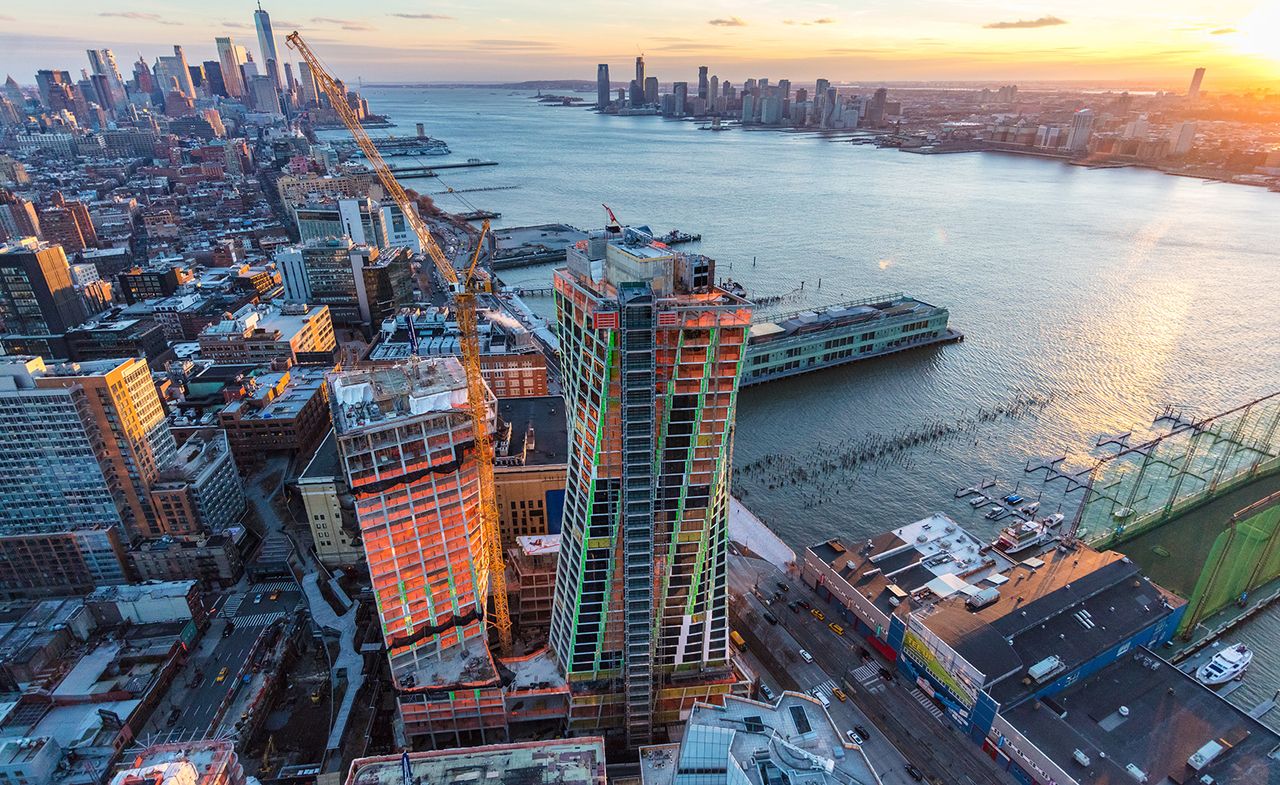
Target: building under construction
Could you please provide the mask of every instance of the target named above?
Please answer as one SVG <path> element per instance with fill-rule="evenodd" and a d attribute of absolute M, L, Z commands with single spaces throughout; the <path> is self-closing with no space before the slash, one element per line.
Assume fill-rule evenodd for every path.
<path fill-rule="evenodd" d="M 545 651 L 497 662 L 489 650 L 485 610 L 490 578 L 484 554 L 479 507 L 480 487 L 465 376 L 456 357 L 411 360 L 393 367 L 343 371 L 330 375 L 331 403 L 340 459 L 353 499 L 405 734 L 413 746 L 434 747 L 509 741 L 513 724 L 564 726 L 567 690 Z M 492 425 L 495 400 L 487 394 L 488 421 Z"/>
<path fill-rule="evenodd" d="M 750 303 L 715 284 L 715 263 L 705 256 L 673 252 L 644 229 L 622 228 L 615 222 L 572 246 L 554 280 L 570 441 L 560 557 L 550 636 L 551 647 L 570 686 L 570 732 L 604 734 L 633 748 L 649 744 L 698 700 L 717 700 L 740 682 L 729 664 L 726 594 L 727 519 L 736 400 L 752 312 Z"/>

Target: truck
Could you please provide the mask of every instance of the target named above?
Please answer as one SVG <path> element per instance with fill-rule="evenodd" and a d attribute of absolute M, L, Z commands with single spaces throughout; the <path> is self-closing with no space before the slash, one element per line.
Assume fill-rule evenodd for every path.
<path fill-rule="evenodd" d="M 734 646 L 741 650 L 745 650 L 747 647 L 745 641 L 739 632 L 733 629 L 730 633 L 730 639 Z"/>

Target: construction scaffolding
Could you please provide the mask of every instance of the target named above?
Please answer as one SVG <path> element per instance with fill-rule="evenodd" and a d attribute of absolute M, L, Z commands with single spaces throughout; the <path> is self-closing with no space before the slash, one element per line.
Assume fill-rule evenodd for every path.
<path fill-rule="evenodd" d="M 1193 419 L 1168 406 L 1155 423 L 1171 425 L 1170 433 L 1133 446 L 1128 434 L 1100 439 L 1097 447 L 1117 447 L 1117 452 L 1100 458 L 1086 474 L 1085 493 L 1075 524 L 1077 535 L 1099 549 L 1113 548 L 1227 494 L 1280 471 L 1280 392 L 1205 419 Z M 1224 525 L 1228 516 L 1222 516 L 1218 525 Z"/>

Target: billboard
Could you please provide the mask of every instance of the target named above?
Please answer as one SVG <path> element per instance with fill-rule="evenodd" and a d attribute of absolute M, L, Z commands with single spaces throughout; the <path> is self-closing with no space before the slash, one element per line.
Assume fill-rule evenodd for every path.
<path fill-rule="evenodd" d="M 903 643 L 903 655 L 918 668 L 925 672 L 957 702 L 970 710 L 974 706 L 986 677 L 927 628 L 917 614 L 913 613 L 907 617 L 907 628 Z"/>

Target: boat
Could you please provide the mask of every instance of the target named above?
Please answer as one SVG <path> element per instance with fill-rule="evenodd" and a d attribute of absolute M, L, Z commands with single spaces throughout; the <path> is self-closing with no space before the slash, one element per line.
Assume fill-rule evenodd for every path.
<path fill-rule="evenodd" d="M 987 497 L 981 494 L 979 494 L 969 501 L 970 506 L 976 508 L 981 506 L 988 501 Z"/>
<path fill-rule="evenodd" d="M 1252 651 L 1244 644 L 1236 644 L 1224 648 L 1218 651 L 1210 661 L 1200 667 L 1195 674 L 1197 680 L 1208 686 L 1216 686 L 1242 677 L 1253 657 Z"/>
<path fill-rule="evenodd" d="M 1019 511 L 1027 515 L 1034 515 L 1040 507 L 1040 502 L 1032 502 L 1019 508 Z"/>
<path fill-rule="evenodd" d="M 1005 517 L 1009 514 L 1009 510 L 999 505 L 993 505 L 988 511 L 984 517 L 991 520 L 999 520 Z"/>
<path fill-rule="evenodd" d="M 1051 528 L 1055 528 L 1060 525 L 1064 521 L 1065 517 L 1061 512 L 1056 512 L 1041 520 L 1042 522 Z"/>
<path fill-rule="evenodd" d="M 1113 517 L 1118 520 L 1122 520 L 1133 515 L 1135 511 L 1132 507 L 1122 507 L 1113 511 Z"/>
<path fill-rule="evenodd" d="M 1013 493 L 1004 497 L 1003 500 L 1007 503 L 1011 505 L 1015 505 L 1020 503 L 1023 501 L 1023 497 L 1015 493 Z"/>
<path fill-rule="evenodd" d="M 1047 522 L 1025 521 L 1019 521 L 1002 530 L 994 544 L 997 549 L 1007 554 L 1013 554 L 1048 542 L 1056 538 L 1051 526 Z"/>

